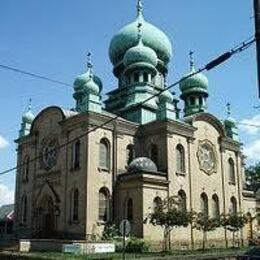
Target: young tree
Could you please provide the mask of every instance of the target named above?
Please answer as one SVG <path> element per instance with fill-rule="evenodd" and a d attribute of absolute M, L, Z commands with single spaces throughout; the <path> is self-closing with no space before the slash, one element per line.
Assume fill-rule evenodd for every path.
<path fill-rule="evenodd" d="M 235 247 L 235 233 L 243 228 L 244 226 L 247 222 L 247 218 L 246 216 L 239 213 L 231 213 L 233 214 L 222 215 L 221 220 L 221 225 L 226 229 L 232 232 L 233 247 Z"/>
<path fill-rule="evenodd" d="M 220 219 L 218 218 L 211 218 L 207 215 L 209 214 L 202 213 L 198 213 L 194 215 L 192 219 L 192 228 L 194 228 L 203 232 L 203 237 L 202 246 L 203 250 L 205 249 L 207 241 L 207 233 L 211 231 L 213 231 L 219 227 L 220 227 Z"/>
<path fill-rule="evenodd" d="M 190 221 L 190 213 L 183 209 L 182 210 L 178 209 L 179 202 L 173 197 L 170 197 L 162 202 L 162 204 L 157 206 L 152 213 L 148 215 L 148 216 L 144 221 L 145 223 L 149 223 L 155 226 L 160 226 L 164 228 L 164 236 L 165 250 L 167 250 L 167 239 L 168 241 L 168 249 L 171 250 L 171 241 L 170 239 L 172 230 L 177 227 L 186 227 L 189 225 Z"/>

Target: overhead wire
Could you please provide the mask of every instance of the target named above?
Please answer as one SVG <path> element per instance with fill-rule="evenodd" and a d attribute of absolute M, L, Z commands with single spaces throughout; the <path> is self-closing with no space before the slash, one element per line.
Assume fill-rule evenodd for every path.
<path fill-rule="evenodd" d="M 233 48 L 229 51 L 219 56 L 197 70 L 183 77 L 174 83 L 165 88 L 161 90 L 157 93 L 133 106 L 138 107 L 155 98 L 159 96 L 164 92 L 170 89 L 191 77 L 192 77 L 206 70 L 209 71 L 221 64 L 230 58 L 234 55 L 239 53 L 245 50 L 251 46 L 257 39 L 250 37 L 250 40 L 244 41 L 240 44 Z M 118 114 L 101 124 L 79 135 L 71 140 L 64 143 L 56 147 L 57 151 L 69 145 L 91 133 L 95 131 L 116 120 L 123 116 Z M 0 67 L 28 75 L 41 79 L 64 85 L 70 86 L 69 84 L 59 81 L 43 76 L 21 70 L 0 64 Z M 8 169 L 0 172 L 0 176 L 16 170 L 20 169 L 25 166 L 28 162 L 23 162 L 18 165 Z M 49 151 L 33 158 L 29 160 L 29 163 L 29 164 L 41 158 L 51 152 Z"/>

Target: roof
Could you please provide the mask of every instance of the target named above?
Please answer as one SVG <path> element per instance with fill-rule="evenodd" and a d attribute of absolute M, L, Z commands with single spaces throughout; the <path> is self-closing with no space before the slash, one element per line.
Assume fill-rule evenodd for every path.
<path fill-rule="evenodd" d="M 9 205 L 4 205 L 0 207 L 0 221 L 7 220 L 13 220 L 14 214 L 14 204 L 7 204 Z"/>

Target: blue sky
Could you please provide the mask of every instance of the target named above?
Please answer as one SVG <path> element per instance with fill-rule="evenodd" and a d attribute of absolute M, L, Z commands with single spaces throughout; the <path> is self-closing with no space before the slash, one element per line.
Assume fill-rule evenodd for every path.
<path fill-rule="evenodd" d="M 98 0 L 92 1 L 80 0 L 74 1 L 70 0 L 28 0 L 20 1 L 0 0 L 0 63 L 44 75 L 72 84 L 76 76 L 86 70 L 86 56 L 89 49 L 93 52 L 94 71 L 103 79 L 105 93 L 117 85 L 108 56 L 108 49 L 111 38 L 121 27 L 135 18 L 136 14 L 136 0 Z M 144 0 L 144 11 L 145 19 L 162 29 L 169 37 L 173 45 L 174 54 L 169 69 L 168 83 L 173 82 L 189 70 L 188 54 L 191 49 L 195 51 L 195 58 L 197 66 L 204 64 L 223 52 L 231 48 L 254 33 L 252 1 L 238 0 L 199 1 L 183 0 L 179 1 L 175 0 Z M 16 165 L 16 156 L 15 145 L 13 141 L 17 137 L 22 115 L 25 111 L 29 98 L 33 99 L 33 112 L 36 114 L 46 106 L 55 105 L 70 108 L 74 106 L 71 88 L 62 86 L 0 69 L 0 87 L 1 91 L 0 100 L 0 171 Z M 221 118 L 225 118 L 225 103 L 230 102 L 232 106 L 233 115 L 237 120 L 249 123 L 260 124 L 260 111 L 253 109 L 253 105 L 258 105 L 256 75 L 255 46 L 236 56 L 224 64 L 207 74 L 210 84 L 209 111 Z M 260 132 L 257 128 L 249 127 L 241 127 L 241 139 L 245 144 L 245 151 L 249 157 L 249 162 L 255 161 L 260 153 Z M 12 201 L 15 178 L 15 171 L 0 177 L 0 205 Z M 178 92 L 177 88 L 173 90 Z"/>

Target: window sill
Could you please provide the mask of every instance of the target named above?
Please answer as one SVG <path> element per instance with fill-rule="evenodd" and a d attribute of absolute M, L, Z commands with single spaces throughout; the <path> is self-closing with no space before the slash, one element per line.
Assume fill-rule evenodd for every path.
<path fill-rule="evenodd" d="M 100 172 L 108 172 L 109 174 L 110 170 L 111 169 L 106 168 L 103 168 L 99 167 L 98 170 Z"/>
<path fill-rule="evenodd" d="M 234 185 L 235 187 L 236 183 L 235 182 L 229 181 L 229 183 L 228 181 L 229 185 Z"/>
<path fill-rule="evenodd" d="M 177 177 L 178 176 L 182 176 L 185 177 L 186 175 L 186 173 L 182 172 L 176 172 Z"/>

